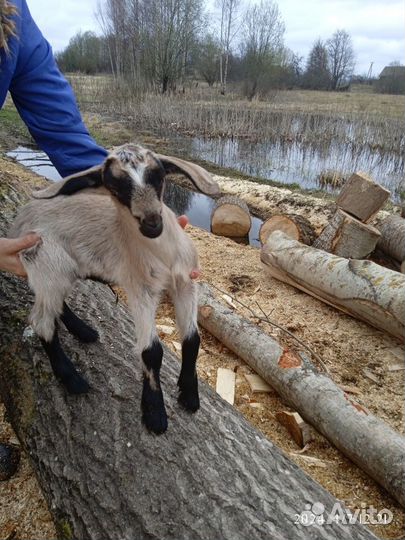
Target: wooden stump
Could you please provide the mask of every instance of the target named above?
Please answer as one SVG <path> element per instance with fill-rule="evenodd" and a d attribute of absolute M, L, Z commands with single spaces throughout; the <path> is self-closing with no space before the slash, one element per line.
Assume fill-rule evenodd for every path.
<path fill-rule="evenodd" d="M 367 223 L 373 218 L 382 207 L 388 199 L 390 195 L 389 191 L 376 183 L 364 173 L 360 172 L 353 174 L 344 185 L 337 200 L 338 207 L 359 219 L 361 221 Z"/>
<path fill-rule="evenodd" d="M 225 196 L 218 200 L 212 212 L 211 219 L 211 231 L 215 234 L 221 236 L 242 238 L 249 234 L 251 226 L 251 219 L 249 209 L 246 203 L 237 197 L 231 196 Z"/>
<path fill-rule="evenodd" d="M 375 248 L 380 237 L 380 233 L 375 227 L 365 224 L 338 208 L 332 219 L 326 226 L 313 244 L 313 247 L 347 258 L 360 259 L 367 257 Z"/>
<path fill-rule="evenodd" d="M 391 215 L 383 220 L 377 227 L 381 234 L 381 236 L 378 242 L 378 246 L 382 251 L 398 261 L 401 262 L 405 260 L 405 219 L 404 219 L 398 215 Z"/>
<path fill-rule="evenodd" d="M 392 335 L 403 341 L 405 330 L 405 276 L 395 271 L 387 269 L 370 261 L 347 260 L 301 244 L 291 239 L 277 230 L 269 238 L 261 252 L 261 259 L 270 275 L 322 300 L 327 303 Z"/>
<path fill-rule="evenodd" d="M 307 245 L 311 245 L 315 239 L 315 232 L 311 224 L 308 219 L 302 216 L 294 214 L 285 215 L 281 214 L 279 215 L 275 215 L 266 220 L 261 226 L 259 234 L 259 238 L 262 245 L 266 242 L 271 233 L 279 229 L 290 237 Z"/>

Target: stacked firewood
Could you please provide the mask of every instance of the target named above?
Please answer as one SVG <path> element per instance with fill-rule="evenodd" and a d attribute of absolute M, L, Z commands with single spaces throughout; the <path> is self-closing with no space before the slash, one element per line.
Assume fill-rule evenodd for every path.
<path fill-rule="evenodd" d="M 354 259 L 363 259 L 373 252 L 381 237 L 380 231 L 369 223 L 386 202 L 390 194 L 388 190 L 376 183 L 364 173 L 354 173 L 345 184 L 337 200 L 337 209 L 332 219 L 323 230 L 312 246 L 342 257 Z"/>

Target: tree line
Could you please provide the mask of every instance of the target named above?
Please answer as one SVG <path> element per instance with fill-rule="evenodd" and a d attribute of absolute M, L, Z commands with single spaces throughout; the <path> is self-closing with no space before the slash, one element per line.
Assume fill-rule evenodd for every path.
<path fill-rule="evenodd" d="M 238 84 L 246 97 L 264 96 L 273 89 L 298 87 L 329 90 L 345 89 L 353 73 L 355 56 L 350 35 L 343 29 L 338 29 L 327 41 L 315 40 L 305 63 L 303 57 L 287 48 L 284 42 L 285 27 L 276 0 L 260 0 L 244 9 L 240 0 L 217 0 L 215 12 L 208 14 L 203 0 L 100 0 L 95 13 L 102 35 L 91 32 L 79 33 L 72 38 L 65 50 L 57 55 L 58 64 L 65 71 L 79 71 L 91 74 L 103 72 L 110 73 L 119 80 L 124 79 L 136 90 L 154 90 L 161 93 L 185 91 L 186 87 L 201 78 L 210 86 L 217 85 L 222 94 L 226 93 L 230 84 Z"/>

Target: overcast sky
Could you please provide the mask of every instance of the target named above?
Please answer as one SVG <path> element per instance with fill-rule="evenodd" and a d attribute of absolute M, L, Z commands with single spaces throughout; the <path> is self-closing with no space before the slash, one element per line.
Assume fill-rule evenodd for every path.
<path fill-rule="evenodd" d="M 373 74 L 378 75 L 382 68 L 391 61 L 398 60 L 404 63 L 405 57 L 405 0 L 279 0 L 278 4 L 286 27 L 285 42 L 288 47 L 306 58 L 311 45 L 317 38 L 328 39 L 337 28 L 344 28 L 351 34 L 356 55 L 356 73 L 362 74 L 367 72 L 371 62 L 374 62 Z M 28 4 L 36 22 L 53 47 L 55 52 L 64 48 L 72 36 L 78 31 L 94 30 L 98 33 L 98 28 L 94 15 L 96 0 L 28 0 Z M 213 0 L 208 3 L 213 6 Z"/>

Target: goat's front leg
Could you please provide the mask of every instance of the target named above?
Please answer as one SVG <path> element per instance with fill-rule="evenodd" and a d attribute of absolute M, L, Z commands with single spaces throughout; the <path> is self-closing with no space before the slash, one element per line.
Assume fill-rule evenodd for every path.
<path fill-rule="evenodd" d="M 156 332 L 155 323 L 155 317 L 158 300 L 158 296 L 151 295 L 147 290 L 143 290 L 140 294 L 135 297 L 130 299 L 130 306 L 134 318 L 137 343 L 137 347 L 142 359 L 143 373 L 143 387 L 141 404 L 142 416 L 142 421 L 147 429 L 157 434 L 165 432 L 168 425 L 167 416 L 160 381 L 160 372 L 163 354 L 163 349 Z"/>
<path fill-rule="evenodd" d="M 196 364 L 200 343 L 200 338 L 197 325 L 197 309 L 198 305 L 196 284 L 189 279 L 183 281 L 180 277 L 176 282 L 176 287 L 170 291 L 175 308 L 177 325 L 182 339 L 182 365 L 180 375 L 178 381 L 179 392 L 178 401 L 185 409 L 191 412 L 196 412 L 200 406 L 198 390 L 198 382 L 196 368 Z"/>

